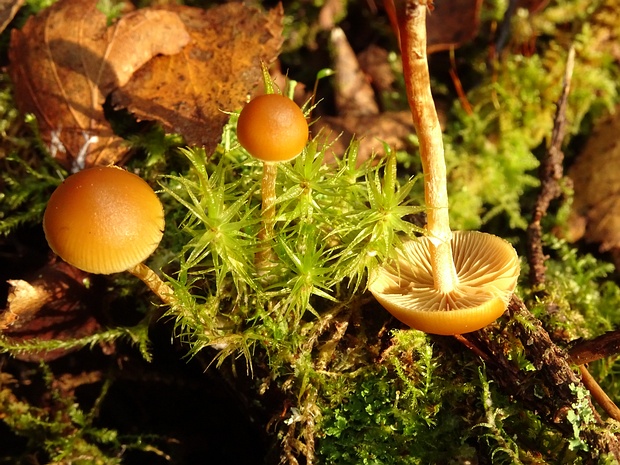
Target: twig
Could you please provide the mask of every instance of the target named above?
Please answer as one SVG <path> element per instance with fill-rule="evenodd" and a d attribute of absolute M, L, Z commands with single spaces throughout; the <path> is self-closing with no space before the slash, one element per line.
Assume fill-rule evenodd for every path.
<path fill-rule="evenodd" d="M 568 54 L 564 78 L 562 93 L 558 102 L 554 122 L 554 126 L 550 145 L 540 167 L 539 175 L 541 182 L 541 189 L 535 205 L 532 220 L 527 229 L 527 244 L 528 260 L 530 267 L 529 278 L 533 289 L 540 289 L 545 281 L 545 257 L 542 245 L 542 233 L 541 220 L 546 214 L 552 200 L 557 198 L 562 194 L 559 182 L 563 175 L 563 163 L 564 155 L 561 149 L 566 129 L 566 108 L 574 66 L 575 50 L 572 46 Z"/>
<path fill-rule="evenodd" d="M 460 103 L 467 115 L 473 115 L 473 110 L 471 105 L 464 90 L 460 79 L 458 75 L 454 51 L 454 48 L 450 48 L 450 66 L 449 73 L 458 96 Z"/>
<path fill-rule="evenodd" d="M 592 376 L 585 365 L 580 365 L 579 368 L 582 378 L 583 383 L 590 392 L 592 396 L 601 408 L 603 408 L 608 415 L 618 421 L 620 421 L 620 410 L 616 405 L 609 397 Z"/>
<path fill-rule="evenodd" d="M 591 340 L 580 341 L 574 344 L 569 353 L 572 361 L 576 364 L 586 364 L 604 358 L 620 354 L 620 330 L 616 330 L 605 333 Z"/>
<path fill-rule="evenodd" d="M 563 163 L 564 155 L 561 149 L 566 130 L 566 108 L 574 66 L 575 50 L 572 46 L 568 54 L 564 78 L 562 93 L 557 106 L 550 146 L 540 168 L 541 190 L 535 204 L 533 218 L 527 229 L 528 245 L 528 259 L 530 266 L 529 278 L 532 287 L 540 292 L 545 282 L 545 257 L 543 252 L 541 219 L 546 215 L 551 201 L 559 197 L 561 193 L 559 182 L 563 175 Z M 578 349 L 574 348 L 570 356 L 574 363 L 580 364 L 579 368 L 583 378 L 583 382 L 599 405 L 613 418 L 620 416 L 620 410 L 606 394 L 582 364 L 609 355 L 609 348 L 616 353 L 620 345 L 618 340 L 619 334 L 612 334 L 583 345 Z"/>

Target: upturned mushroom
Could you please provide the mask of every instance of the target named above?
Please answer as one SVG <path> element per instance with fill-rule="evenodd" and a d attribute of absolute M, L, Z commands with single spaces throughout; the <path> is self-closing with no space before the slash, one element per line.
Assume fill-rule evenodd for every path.
<path fill-rule="evenodd" d="M 448 199 L 442 134 L 431 92 L 426 50 L 426 4 L 415 0 L 388 0 L 393 20 L 399 36 L 407 94 L 419 143 L 424 176 L 425 202 L 427 209 L 426 236 L 405 244 L 396 259 L 382 267 L 371 278 L 369 289 L 378 301 L 399 320 L 416 329 L 435 334 L 452 335 L 475 331 L 489 324 L 504 313 L 515 288 L 519 274 L 519 260 L 515 250 L 509 243 L 498 237 L 478 232 L 452 232 L 449 223 Z"/>
<path fill-rule="evenodd" d="M 43 227 L 50 248 L 66 262 L 84 271 L 97 274 L 107 274 L 128 271 L 140 279 L 168 305 L 174 302 L 173 290 L 143 263 L 157 248 L 162 238 L 165 223 L 162 205 L 152 188 L 140 177 L 115 166 L 96 166 L 76 173 L 66 178 L 51 196 L 44 214 Z"/>

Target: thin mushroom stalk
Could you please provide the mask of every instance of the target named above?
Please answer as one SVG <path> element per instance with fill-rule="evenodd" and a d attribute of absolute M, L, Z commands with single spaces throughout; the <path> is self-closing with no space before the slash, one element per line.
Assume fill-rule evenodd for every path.
<path fill-rule="evenodd" d="M 142 281 L 154 294 L 158 296 L 163 303 L 171 307 L 177 306 L 178 302 L 171 287 L 162 280 L 153 270 L 143 263 L 140 263 L 127 270 L 130 273 Z"/>
<path fill-rule="evenodd" d="M 263 173 L 261 181 L 261 210 L 262 226 L 258 235 L 259 242 L 266 245 L 259 250 L 256 256 L 256 265 L 260 272 L 268 269 L 269 264 L 275 261 L 273 251 L 270 244 L 274 236 L 274 230 L 276 207 L 277 164 L 264 162 L 263 165 Z"/>
<path fill-rule="evenodd" d="M 458 283 L 451 247 L 452 235 L 449 222 L 449 207 L 446 177 L 447 179 L 442 133 L 431 91 L 426 48 L 426 6 L 412 1 L 400 1 L 396 6 L 396 11 L 407 94 L 415 129 L 419 139 L 420 153 L 424 173 L 425 201 L 427 208 L 427 225 L 435 289 L 447 293 L 452 291 Z"/>
<path fill-rule="evenodd" d="M 396 251 L 396 257 L 379 267 L 370 280 L 369 289 L 381 305 L 399 320 L 413 328 L 434 334 L 455 335 L 478 330 L 498 318 L 506 309 L 519 275 L 519 261 L 515 250 L 509 243 L 498 237 L 475 231 L 450 231 L 446 168 L 441 130 L 431 93 L 426 48 L 426 5 L 412 0 L 385 0 L 391 21 L 398 33 L 401 50 L 407 95 L 418 139 L 424 176 L 425 200 L 427 211 L 427 234 L 423 237 L 406 241 Z"/>

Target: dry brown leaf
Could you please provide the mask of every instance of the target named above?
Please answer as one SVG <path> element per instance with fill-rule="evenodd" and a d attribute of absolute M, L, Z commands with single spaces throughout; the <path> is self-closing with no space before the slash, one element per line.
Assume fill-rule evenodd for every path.
<path fill-rule="evenodd" d="M 569 226 L 568 240 L 576 240 L 582 237 L 588 242 L 599 243 L 601 251 L 607 251 L 620 248 L 620 140 L 617 135 L 620 131 L 620 106 L 614 115 L 604 120 L 598 124 L 575 163 L 570 169 L 568 173 L 574 184 L 574 198 Z"/>
<path fill-rule="evenodd" d="M 354 136 L 359 142 L 358 160 L 360 163 L 375 155 L 381 156 L 385 154 L 385 143 L 394 151 L 406 149 L 406 139 L 415 131 L 409 110 L 401 112 L 385 112 L 375 115 L 347 115 L 336 117 L 321 117 L 313 126 L 313 130 L 318 133 L 319 131 L 325 136 L 325 142 L 329 147 L 326 151 L 325 162 L 330 163 L 334 157 L 339 157 L 345 152 Z"/>
<path fill-rule="evenodd" d="M 35 313 L 42 307 L 53 299 L 54 295 L 49 289 L 44 286 L 35 286 L 24 280 L 7 280 L 10 287 L 7 302 L 7 307 L 5 311 L 0 314 L 0 330 L 4 330 L 11 327 L 18 319 L 30 321 Z"/>
<path fill-rule="evenodd" d="M 433 12 L 428 16 L 427 29 L 428 27 L 427 50 L 429 54 L 458 47 L 471 40 L 477 35 L 480 21 L 479 17 L 482 0 L 443 0 L 435 2 Z"/>
<path fill-rule="evenodd" d="M 122 139 L 114 134 L 104 115 L 102 106 L 107 96 L 114 88 L 124 85 L 135 71 L 155 55 L 177 53 L 189 40 L 189 36 L 176 14 L 167 11 L 143 9 L 131 12 L 109 27 L 105 15 L 97 9 L 97 0 L 60 0 L 51 7 L 29 19 L 21 31 L 13 30 L 9 52 L 10 63 L 9 72 L 14 83 L 17 106 L 24 112 L 36 114 L 42 139 L 48 144 L 51 154 L 64 166 L 74 171 L 95 164 L 107 164 L 119 162 L 128 151 Z"/>
<path fill-rule="evenodd" d="M 134 74 L 127 85 L 113 93 L 113 102 L 116 107 L 125 107 L 140 119 L 159 121 L 167 131 L 182 134 L 187 144 L 203 146 L 210 154 L 219 142 L 222 130 L 229 117 L 223 112 L 238 109 L 261 80 L 260 61 L 271 62 L 276 58 L 282 43 L 282 31 L 283 11 L 281 5 L 265 15 L 255 8 L 234 2 L 214 7 L 208 10 L 182 6 L 170 6 L 167 10 L 178 14 L 193 39 L 179 55 L 156 57 Z"/>
<path fill-rule="evenodd" d="M 4 337 L 16 342 L 36 338 L 41 340 L 77 338 L 92 334 L 100 327 L 90 308 L 86 303 L 89 291 L 84 283 L 89 274 L 76 269 L 65 263 L 58 261 L 45 266 L 37 271 L 32 279 L 24 280 L 9 280 L 10 287 L 6 310 L 0 313 L 0 330 Z M 48 352 L 20 353 L 14 354 L 16 358 L 29 361 L 53 360 L 67 353 L 65 350 L 56 350 Z"/>
<path fill-rule="evenodd" d="M 0 33 L 4 30 L 14 17 L 17 12 L 21 6 L 25 3 L 25 0 L 0 0 Z"/>

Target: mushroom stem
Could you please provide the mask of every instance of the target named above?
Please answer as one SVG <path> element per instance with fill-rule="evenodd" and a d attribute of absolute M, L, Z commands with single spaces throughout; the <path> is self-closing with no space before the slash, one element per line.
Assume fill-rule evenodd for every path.
<path fill-rule="evenodd" d="M 260 248 L 256 254 L 255 259 L 255 264 L 259 273 L 263 273 L 269 268 L 269 264 L 273 261 L 273 253 L 270 242 L 273 237 L 275 218 L 276 188 L 277 172 L 277 163 L 263 162 L 263 175 L 261 183 L 261 195 L 262 201 L 261 208 L 262 226 L 258 236 L 260 243 Z"/>
<path fill-rule="evenodd" d="M 143 263 L 140 263 L 127 270 L 127 271 L 145 283 L 153 293 L 157 295 L 166 305 L 172 306 L 178 303 L 174 295 L 174 292 L 171 287 L 166 284 L 153 270 Z"/>
<path fill-rule="evenodd" d="M 263 163 L 263 175 L 261 185 L 261 192 L 262 200 L 261 213 L 263 224 L 263 229 L 260 235 L 264 235 L 261 239 L 269 240 L 273 235 L 273 231 L 275 219 L 276 188 L 277 170 L 277 163 Z"/>
<path fill-rule="evenodd" d="M 430 243 L 431 261 L 435 290 L 447 293 L 452 291 L 458 283 L 451 247 L 452 234 L 449 223 L 448 197 L 446 179 L 446 169 L 442 133 L 430 88 L 430 77 L 428 67 L 426 48 L 426 5 L 419 3 L 415 0 L 403 0 L 395 3 L 407 95 L 417 135 L 419 140 L 420 152 L 424 175 L 425 201 L 427 209 L 427 227 Z"/>

